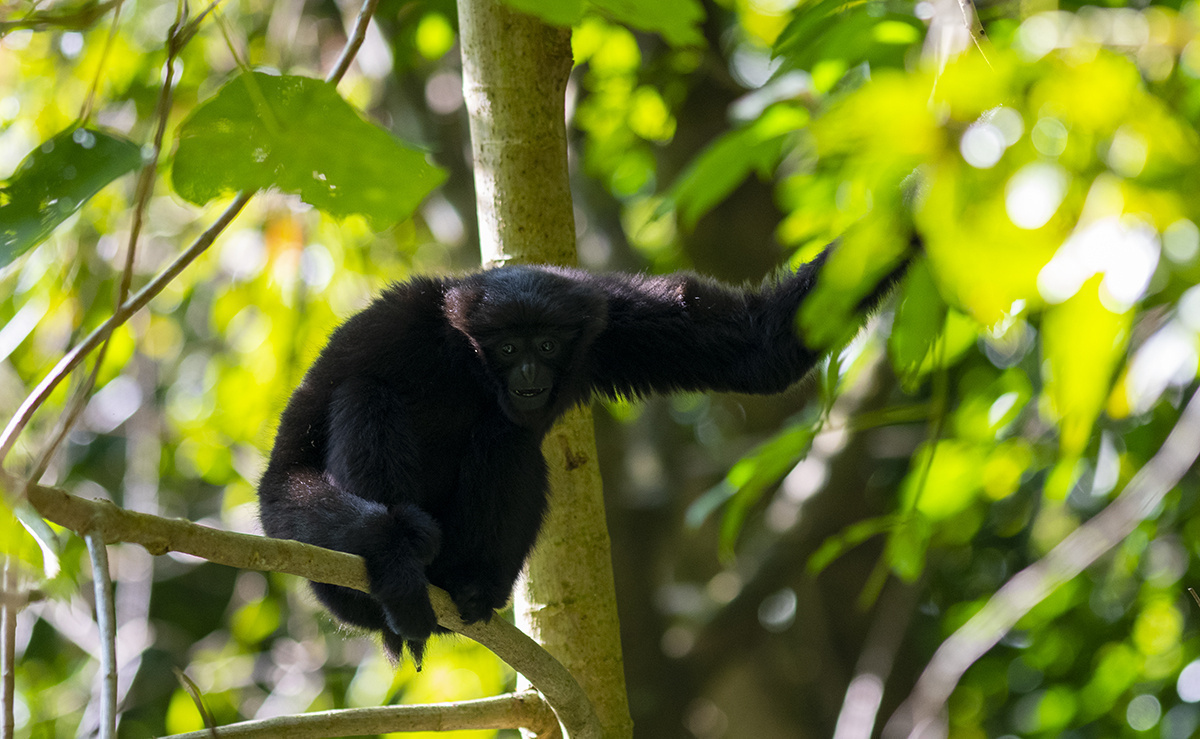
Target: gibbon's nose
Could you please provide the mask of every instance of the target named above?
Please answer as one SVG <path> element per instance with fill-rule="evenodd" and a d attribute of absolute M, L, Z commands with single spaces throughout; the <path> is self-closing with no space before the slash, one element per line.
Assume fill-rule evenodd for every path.
<path fill-rule="evenodd" d="M 531 384 L 534 383 L 536 376 L 536 365 L 532 362 L 527 362 L 521 366 L 521 374 L 525 381 Z"/>

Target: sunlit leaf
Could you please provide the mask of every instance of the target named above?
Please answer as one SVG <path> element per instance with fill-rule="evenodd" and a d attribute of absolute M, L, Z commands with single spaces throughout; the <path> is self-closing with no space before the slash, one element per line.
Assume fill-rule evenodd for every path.
<path fill-rule="evenodd" d="M 589 0 L 589 5 L 602 15 L 637 29 L 657 33 L 673 46 L 699 46 L 704 44 L 704 38 L 699 26 L 705 19 L 704 7 L 696 0 L 656 0 L 652 2 L 640 2 L 636 0 Z"/>
<path fill-rule="evenodd" d="M 427 162 L 425 154 L 403 144 L 382 129 L 368 122 L 339 96 L 334 85 L 310 78 L 246 72 L 231 80 L 213 97 L 196 109 L 180 127 L 172 174 L 174 188 L 186 199 L 200 205 L 223 195 L 274 187 L 297 194 L 305 201 L 339 218 L 359 213 L 369 219 L 375 229 L 382 229 L 408 217 L 424 198 L 445 179 L 447 173 Z"/>
<path fill-rule="evenodd" d="M 792 14 L 791 20 L 777 38 L 774 47 L 775 54 L 786 68 L 813 70 L 816 78 L 815 68 L 832 60 L 842 61 L 842 70 L 867 62 L 875 69 L 902 66 L 906 50 L 924 36 L 924 26 L 911 13 L 889 13 L 882 7 L 828 0 L 805 5 L 802 11 Z M 829 83 L 814 80 L 818 89 L 829 89 Z"/>
<path fill-rule="evenodd" d="M 921 514 L 912 514 L 904 517 L 891 531 L 885 550 L 885 558 L 892 571 L 907 582 L 914 582 L 923 572 L 932 529 L 930 522 Z"/>
<path fill-rule="evenodd" d="M 505 3 L 514 9 L 540 18 L 551 25 L 568 26 L 577 24 L 583 16 L 585 5 L 584 0 L 504 0 Z"/>
<path fill-rule="evenodd" d="M 910 387 L 919 375 L 919 371 L 943 329 L 948 308 L 938 293 L 926 260 L 920 258 L 910 267 L 897 308 L 888 345 L 893 366 Z"/>
<path fill-rule="evenodd" d="M 723 481 L 692 503 L 687 512 L 687 523 L 694 527 L 703 523 L 712 512 L 723 505 L 727 506 L 722 522 L 721 548 L 724 557 L 732 556 L 733 549 L 749 508 L 760 499 L 768 487 L 776 483 L 809 452 L 816 429 L 809 423 L 791 427 L 746 455 L 730 470 Z"/>
<path fill-rule="evenodd" d="M 8 182 L 0 188 L 0 268 L 49 236 L 57 226 L 78 210 L 83 204 L 113 180 L 137 168 L 141 163 L 141 153 L 138 145 L 115 135 L 91 128 L 76 128 L 67 130 L 40 144 L 24 159 Z"/>
<path fill-rule="evenodd" d="M 807 569 L 810 574 L 817 575 L 848 550 L 896 526 L 899 519 L 896 515 L 887 515 L 868 519 L 854 523 L 837 534 L 826 539 L 808 560 Z"/>
<path fill-rule="evenodd" d="M 898 224 L 882 217 L 860 221 L 845 234 L 822 268 L 821 278 L 803 303 L 797 318 L 801 334 L 810 346 L 828 348 L 846 343 L 860 328 L 862 319 L 859 306 L 887 277 L 905 256 L 909 243 L 908 232 Z"/>
<path fill-rule="evenodd" d="M 671 188 L 669 195 L 676 203 L 683 224 L 690 229 L 707 212 L 731 193 L 753 172 L 765 177 L 773 171 L 784 154 L 788 137 L 807 123 L 809 116 L 803 109 L 787 106 L 774 106 L 749 127 L 729 132 L 712 143 L 694 160 Z"/>
<path fill-rule="evenodd" d="M 991 443 L 1019 416 L 1033 396 L 1032 384 L 1024 371 L 1017 369 L 1010 369 L 984 386 L 976 387 L 964 380 L 959 387 L 964 396 L 954 414 L 954 429 L 957 437 L 981 443 Z"/>
<path fill-rule="evenodd" d="M 699 27 L 705 17 L 703 6 L 696 0 L 657 0 L 648 4 L 631 0 L 549 0 L 503 0 L 512 8 L 538 17 L 552 25 L 571 26 L 579 24 L 586 12 L 591 11 L 619 23 L 641 30 L 659 34 L 672 46 L 701 46 L 705 42 Z"/>
<path fill-rule="evenodd" d="M 933 445 L 925 444 L 913 458 L 909 473 L 901 487 L 902 500 L 906 509 L 919 511 L 932 522 L 940 521 L 964 510 L 975 501 L 982 486 L 982 473 L 987 454 L 987 447 L 955 439 L 946 439 Z"/>
<path fill-rule="evenodd" d="M 30 534 L 28 530 L 22 525 L 14 511 L 7 504 L 7 495 L 0 497 L 0 556 L 13 558 L 22 562 L 34 569 L 41 569 L 42 563 L 37 542 Z"/>
<path fill-rule="evenodd" d="M 1101 277 L 1097 276 L 1088 281 L 1078 293 L 1063 303 L 1046 310 L 1042 324 L 1042 345 L 1045 392 L 1060 433 L 1060 453 L 1066 459 L 1082 454 L 1088 443 L 1093 426 L 1109 394 L 1117 366 L 1125 355 L 1133 313 L 1114 313 L 1102 304 L 1099 292 Z"/>
<path fill-rule="evenodd" d="M 725 483 L 734 493 L 728 502 L 722 521 L 719 549 L 723 557 L 728 560 L 733 557 L 735 546 L 750 508 L 759 501 L 768 488 L 776 483 L 807 455 L 811 447 L 816 429 L 810 425 L 801 425 L 789 429 L 772 439 L 738 462 L 727 475 Z"/>
<path fill-rule="evenodd" d="M 982 324 L 990 326 L 1010 315 L 1018 307 L 1036 308 L 1043 303 L 1037 282 L 1039 274 L 1074 226 L 1074 214 L 1051 218 L 1047 224 L 1035 229 L 1023 229 L 1014 224 L 1007 211 L 1003 181 L 989 191 L 981 191 L 976 198 L 964 180 L 967 165 L 943 163 L 931 181 L 916 215 L 920 229 L 925 238 L 925 250 L 940 292 L 953 305 L 960 307 Z"/>

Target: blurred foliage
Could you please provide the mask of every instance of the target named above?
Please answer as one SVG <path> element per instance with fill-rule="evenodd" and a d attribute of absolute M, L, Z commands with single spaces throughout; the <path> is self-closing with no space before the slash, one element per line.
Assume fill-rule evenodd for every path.
<path fill-rule="evenodd" d="M 734 0 L 649 3 L 511 0 L 512 5 L 574 28 L 571 127 L 581 258 L 587 266 L 668 270 L 689 266 L 709 233 L 743 235 L 747 208 L 797 264 L 836 238 L 842 243 L 796 323 L 809 342 L 836 349 L 806 390 L 767 400 L 686 395 L 657 404 L 610 403 L 601 420 L 631 693 L 636 722 L 646 736 L 828 736 L 886 582 L 915 583 L 914 618 L 886 690 L 885 711 L 903 697 L 942 638 L 965 622 L 1005 582 L 1099 512 L 1157 452 L 1195 386 L 1200 359 L 1200 4 L 980 4 L 987 41 L 955 40 L 957 4 L 881 0 L 859 3 Z M 331 330 L 389 281 L 477 262 L 453 3 L 385 1 L 351 72 L 337 87 L 319 81 L 344 43 L 344 21 L 336 4 L 227 0 L 180 52 L 164 153 L 134 262 L 135 287 L 156 273 L 205 228 L 230 192 L 264 189 L 217 243 L 113 337 L 92 398 L 45 480 L 91 498 L 240 531 L 257 531 L 254 488 L 282 405 Z M 0 316 L 0 417 L 7 418 L 66 350 L 111 315 L 129 236 L 138 148 L 151 141 L 173 2 L 84 2 L 11 3 L 0 10 Z M 122 736 L 142 737 L 202 727 L 192 699 L 170 670 L 184 669 L 218 722 L 336 707 L 479 697 L 513 686 L 514 676 L 484 649 L 462 640 L 436 641 L 421 674 L 388 665 L 376 645 L 340 632 L 292 577 L 244 572 L 118 545 L 112 552 L 121 626 Z M 952 736 L 1191 737 L 1200 726 L 1200 639 L 1187 586 L 1200 580 L 1200 483 L 1191 471 L 1124 543 L 1035 608 L 965 676 L 948 707 Z M 80 541 L 44 525 L 7 489 L 0 500 L 0 540 L 24 587 L 43 594 L 18 620 L 16 731 L 33 738 L 85 734 L 92 730 L 96 640 Z M 16 473 L 36 460 L 72 390 L 56 389 L 5 462 Z M 870 330 L 855 335 L 853 313 L 871 285 L 908 259 L 908 273 Z M 706 625 L 720 625 L 724 658 L 702 657 Z M 721 245 L 749 261 L 756 244 Z"/>

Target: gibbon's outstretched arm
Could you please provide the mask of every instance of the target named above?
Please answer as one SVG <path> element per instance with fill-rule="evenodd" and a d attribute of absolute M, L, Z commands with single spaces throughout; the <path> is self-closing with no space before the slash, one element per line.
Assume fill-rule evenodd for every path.
<path fill-rule="evenodd" d="M 824 253 L 780 281 L 767 281 L 758 289 L 739 289 L 702 276 L 684 272 L 661 276 L 599 276 L 594 279 L 609 295 L 608 322 L 591 346 L 590 384 L 599 394 L 637 397 L 657 393 L 712 390 L 751 393 L 778 393 L 803 377 L 823 354 L 804 345 L 797 334 L 796 315 L 803 298 L 812 290 L 825 257 Z"/>

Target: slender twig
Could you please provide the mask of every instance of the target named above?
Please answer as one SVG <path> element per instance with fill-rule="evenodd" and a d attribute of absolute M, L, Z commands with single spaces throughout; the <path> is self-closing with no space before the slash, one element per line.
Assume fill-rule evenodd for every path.
<path fill-rule="evenodd" d="M 64 356 L 26 399 L 0 435 L 0 465 L 11 450 L 18 436 L 32 416 L 58 385 L 88 354 L 99 346 L 113 331 L 152 299 L 211 245 L 215 239 L 252 198 L 253 193 L 242 193 L 231 203 L 217 220 L 186 250 L 170 265 L 117 310 L 110 319 L 98 327 Z"/>
<path fill-rule="evenodd" d="M 366 592 L 369 588 L 363 558 L 298 542 L 217 530 L 179 519 L 170 519 L 124 510 L 106 500 L 88 501 L 59 489 L 33 485 L 28 487 L 28 499 L 42 517 L 76 532 L 98 532 L 106 543 L 126 542 L 139 544 L 157 556 L 172 551 L 190 554 L 216 563 L 248 569 L 286 573 Z M 598 720 L 588 698 L 572 675 L 550 654 L 514 625 L 500 618 L 465 625 L 447 592 L 431 586 L 430 597 L 440 625 L 477 641 L 526 677 L 546 698 L 572 739 L 590 739 L 601 736 Z"/>
<path fill-rule="evenodd" d="M 997 643 L 1023 616 L 1060 586 L 1074 577 L 1126 537 L 1151 514 L 1169 490 L 1175 486 L 1200 455 L 1200 391 L 1192 397 L 1175 426 L 1157 453 L 1134 477 L 1119 496 L 1101 512 L 1070 534 L 1044 557 L 1015 575 L 967 622 L 942 643 L 923 672 L 911 695 L 891 719 L 886 736 L 922 737 L 936 732 L 943 708 L 965 671 Z"/>
<path fill-rule="evenodd" d="M 165 69 L 156 110 L 156 126 L 151 153 L 141 168 L 135 190 L 135 201 L 122 274 L 117 291 L 115 305 L 123 306 L 131 289 L 136 249 L 155 179 L 172 98 L 175 61 L 181 48 L 176 40 L 187 19 L 186 3 L 181 3 L 174 23 L 168 31 Z M 71 403 L 59 422 L 58 428 L 36 462 L 28 479 L 35 482 L 41 479 L 56 451 L 73 427 L 91 395 L 108 350 L 111 339 L 111 331 L 103 340 L 93 364 L 92 370 L 77 390 Z M 121 8 L 118 4 L 114 16 L 114 32 Z"/>
<path fill-rule="evenodd" d="M 119 0 L 115 3 L 113 16 L 108 34 L 91 84 L 86 98 L 82 106 L 79 118 L 81 122 L 85 122 L 90 118 L 96 93 L 98 89 L 119 25 L 120 13 L 123 6 L 123 0 Z"/>
<path fill-rule="evenodd" d="M 325 78 L 326 82 L 335 83 L 339 82 L 348 70 L 351 63 L 365 39 L 367 29 L 378 4 L 379 0 L 365 0 L 356 19 L 352 33 L 348 38 L 341 54 L 336 62 Z"/>
<path fill-rule="evenodd" d="M 0 604 L 0 678 L 3 684 L 0 690 L 0 739 L 13 739 L 15 732 L 14 708 L 15 704 L 15 631 L 16 619 L 20 606 L 8 597 L 16 591 L 17 583 L 13 561 L 10 556 L 4 556 L 2 570 L 0 577 L 0 588 L 6 596 Z"/>
<path fill-rule="evenodd" d="M 100 729 L 99 733 L 100 739 L 114 739 L 116 732 L 117 671 L 116 664 L 116 620 L 112 586 L 106 547 L 100 532 L 92 530 L 83 535 L 90 557 L 93 575 L 97 627 L 100 635 Z"/>
<path fill-rule="evenodd" d="M 922 588 L 894 579 L 878 605 L 873 622 L 868 632 L 855 668 L 855 674 L 848 686 L 836 724 L 833 739 L 870 739 L 873 735 L 886 684 L 891 672 L 895 657 L 902 644 Z"/>
<path fill-rule="evenodd" d="M 223 739 L 267 739 L 284 736 L 290 739 L 318 739 L 335 736 L 386 734 L 396 732 L 520 728 L 533 730 L 540 735 L 551 730 L 556 723 L 553 713 L 539 694 L 530 691 L 467 701 L 386 706 L 323 711 L 242 722 L 219 727 L 218 735 Z M 170 736 L 163 739 L 209 739 L 212 734 L 206 730 Z"/>

